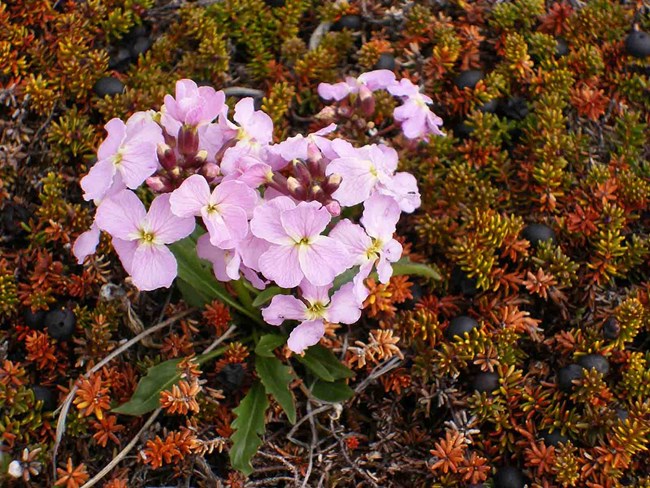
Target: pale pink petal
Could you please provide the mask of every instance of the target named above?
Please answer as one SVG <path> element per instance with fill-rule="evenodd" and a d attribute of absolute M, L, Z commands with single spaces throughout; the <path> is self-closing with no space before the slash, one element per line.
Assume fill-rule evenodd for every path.
<path fill-rule="evenodd" d="M 364 73 L 358 77 L 358 81 L 368 87 L 372 91 L 383 89 L 386 89 L 396 84 L 396 80 L 394 72 L 386 69 L 382 69 Z"/>
<path fill-rule="evenodd" d="M 210 198 L 210 189 L 208 183 L 203 176 L 195 174 L 186 179 L 181 186 L 172 192 L 170 199 L 171 210 L 177 217 L 187 217 L 200 215 L 203 207 L 207 206 Z"/>
<path fill-rule="evenodd" d="M 104 128 L 107 132 L 107 137 L 100 145 L 97 152 L 97 159 L 100 161 L 115 155 L 118 151 L 121 144 L 126 135 L 126 125 L 120 118 L 114 118 L 105 124 Z"/>
<path fill-rule="evenodd" d="M 251 231 L 255 236 L 275 244 L 290 244 L 293 242 L 284 229 L 281 222 L 281 215 L 282 211 L 294 208 L 296 206 L 291 199 L 285 196 L 280 196 L 264 203 L 256 208 L 253 213 L 253 217 L 250 223 Z"/>
<path fill-rule="evenodd" d="M 77 259 L 78 264 L 82 264 L 87 256 L 94 254 L 100 239 L 100 230 L 94 221 L 89 230 L 79 235 L 75 241 L 72 250 L 73 254 Z"/>
<path fill-rule="evenodd" d="M 267 279 L 275 281 L 278 286 L 285 288 L 292 288 L 298 286 L 304 276 L 299 261 L 298 248 L 295 246 L 273 246 L 259 257 L 259 266 L 262 273 Z"/>
<path fill-rule="evenodd" d="M 123 148 L 122 154 L 122 158 L 116 166 L 117 171 L 121 174 L 123 180 L 127 187 L 131 189 L 136 189 L 150 176 L 158 169 L 158 163 L 156 150 L 157 144 L 139 141 L 140 142 L 131 143 Z"/>
<path fill-rule="evenodd" d="M 225 282 L 239 279 L 239 269 L 241 260 L 237 251 L 232 249 L 228 250 L 224 250 L 212 245 L 208 234 L 204 234 L 197 240 L 197 255 L 202 259 L 208 260 L 212 263 L 215 276 L 219 281 Z"/>
<path fill-rule="evenodd" d="M 358 321 L 361 315 L 362 307 L 362 301 L 359 301 L 354 289 L 354 283 L 350 282 L 345 284 L 338 290 L 333 295 L 329 306 L 326 313 L 326 320 L 332 323 L 337 323 L 352 324 Z"/>
<path fill-rule="evenodd" d="M 116 169 L 112 159 L 106 159 L 97 161 L 90 169 L 88 174 L 81 179 L 80 184 L 84 192 L 83 196 L 86 201 L 95 200 L 100 200 L 105 197 L 112 185 Z"/>
<path fill-rule="evenodd" d="M 371 161 L 366 159 L 352 158 L 344 157 L 346 158 L 338 158 L 330 162 L 326 169 L 326 175 L 337 174 L 342 178 L 340 186 L 332 195 L 343 206 L 353 206 L 367 199 L 379 179 L 373 173 L 374 168 Z"/>
<path fill-rule="evenodd" d="M 296 242 L 316 236 L 323 232 L 331 219 L 330 213 L 318 202 L 313 201 L 311 202 L 301 202 L 293 209 L 286 210 L 281 212 L 280 218 L 285 234 L 290 236 Z"/>
<path fill-rule="evenodd" d="M 298 246 L 299 252 L 300 268 L 306 279 L 314 285 L 319 286 L 323 286 L 331 284 L 336 276 L 346 269 L 349 259 L 348 255 L 343 245 L 335 239 L 324 236 L 320 236 L 313 239 L 309 244 Z"/>
<path fill-rule="evenodd" d="M 264 290 L 268 282 L 261 279 L 255 271 L 241 264 L 240 269 L 245 279 L 249 281 L 253 287 L 260 290 Z"/>
<path fill-rule="evenodd" d="M 148 291 L 163 287 L 167 288 L 170 287 L 177 274 L 177 262 L 171 251 L 165 245 L 157 245 L 146 244 L 138 246 L 133 256 L 131 275 L 134 284 L 139 290 Z"/>
<path fill-rule="evenodd" d="M 366 231 L 372 237 L 385 241 L 391 239 L 396 230 L 396 226 L 400 216 L 400 209 L 398 204 L 392 197 L 378 193 L 374 193 L 364 203 L 364 211 L 360 220 Z"/>
<path fill-rule="evenodd" d="M 245 210 L 237 206 L 224 204 L 219 206 L 217 211 L 209 213 L 202 212 L 204 222 L 205 222 L 211 237 L 211 242 L 220 247 L 232 247 L 233 243 L 242 240 L 248 233 L 248 222 Z"/>
<path fill-rule="evenodd" d="M 259 257 L 269 249 L 270 245 L 266 240 L 258 238 L 251 233 L 249 233 L 245 238 L 238 242 L 236 244 L 237 249 L 242 258 L 242 260 L 245 266 L 255 271 L 259 271 Z"/>
<path fill-rule="evenodd" d="M 406 97 L 410 98 L 419 95 L 419 87 L 415 85 L 407 78 L 403 78 L 397 83 L 393 84 L 387 88 L 390 93 L 395 96 Z"/>
<path fill-rule="evenodd" d="M 123 190 L 101 202 L 96 212 L 95 222 L 100 229 L 105 231 L 117 238 L 127 240 L 132 240 L 136 238 L 140 227 L 146 215 L 146 211 L 144 206 L 135 193 L 129 190 Z"/>
<path fill-rule="evenodd" d="M 160 195 L 154 199 L 149 209 L 146 219 L 146 223 L 147 229 L 154 233 L 156 242 L 167 244 L 173 243 L 186 237 L 191 234 L 195 227 L 196 223 L 194 217 L 181 218 L 173 214 L 170 207 L 170 193 Z"/>
<path fill-rule="evenodd" d="M 237 181 L 224 181 L 216 187 L 210 199 L 211 203 L 218 205 L 233 205 L 242 208 L 246 214 L 252 216 L 253 209 L 256 207 L 258 199 L 258 193 L 244 183 Z"/>
<path fill-rule="evenodd" d="M 402 252 L 402 246 L 396 239 L 392 239 L 386 244 L 385 244 L 380 253 L 380 257 L 377 263 L 377 271 L 380 282 L 384 283 L 388 283 L 393 271 L 390 263 L 398 261 L 400 259 Z"/>
<path fill-rule="evenodd" d="M 367 250 L 372 247 L 372 241 L 361 226 L 353 223 L 349 219 L 345 219 L 338 222 L 336 226 L 329 232 L 329 237 L 336 239 L 344 245 L 350 257 L 347 267 L 363 264 L 368 261 Z"/>
<path fill-rule="evenodd" d="M 378 192 L 393 197 L 397 202 L 402 212 L 411 213 L 421 205 L 421 197 L 418 188 L 416 179 L 412 174 L 405 172 L 398 172 L 386 183 L 378 187 Z"/>
<path fill-rule="evenodd" d="M 357 302 L 363 304 L 363 303 L 369 295 L 369 289 L 365 285 L 365 281 L 369 276 L 372 270 L 374 264 L 373 261 L 369 261 L 361 266 L 358 273 L 353 279 L 353 288 L 354 292 Z"/>
<path fill-rule="evenodd" d="M 234 240 L 221 214 L 216 211 L 212 211 L 208 212 L 207 207 L 201 210 L 201 216 L 210 237 L 210 241 L 212 245 L 226 248 L 228 246 L 222 244 L 226 243 L 231 244 Z"/>
<path fill-rule="evenodd" d="M 328 304 L 330 300 L 329 295 L 329 290 L 332 288 L 333 284 L 331 283 L 325 286 L 315 286 L 308 281 L 309 280 L 304 279 L 299 286 L 300 286 L 301 293 L 302 297 L 312 304 L 319 303 L 324 305 Z"/>
<path fill-rule="evenodd" d="M 280 325 L 286 320 L 305 320 L 307 308 L 303 302 L 293 296 L 280 294 L 273 297 L 272 301 L 266 308 L 262 309 L 262 315 L 266 323 L 273 325 Z"/>
<path fill-rule="evenodd" d="M 289 349 L 296 353 L 302 353 L 305 349 L 318 343 L 325 333 L 324 321 L 318 320 L 316 321 L 306 321 L 294 328 L 289 337 L 287 343 Z"/>
<path fill-rule="evenodd" d="M 320 83 L 318 87 L 318 92 L 319 96 L 325 100 L 332 100 L 339 101 L 347 97 L 354 89 L 347 83 L 343 82 L 333 84 L 325 83 Z"/>
<path fill-rule="evenodd" d="M 112 246 L 118 255 L 124 269 L 129 275 L 132 274 L 132 268 L 134 256 L 138 246 L 138 240 L 124 240 L 116 238 L 112 238 Z"/>

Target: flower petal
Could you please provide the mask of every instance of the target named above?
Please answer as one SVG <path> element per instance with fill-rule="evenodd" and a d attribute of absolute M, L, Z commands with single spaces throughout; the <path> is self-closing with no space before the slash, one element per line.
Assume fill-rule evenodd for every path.
<path fill-rule="evenodd" d="M 224 181 L 216 187 L 211 197 L 211 202 L 217 205 L 231 205 L 239 207 L 246 211 L 246 215 L 251 215 L 258 201 L 258 193 L 244 183 L 237 181 Z"/>
<path fill-rule="evenodd" d="M 161 243 L 168 244 L 175 242 L 184 238 L 192 233 L 196 224 L 194 217 L 181 218 L 173 214 L 171 210 L 170 201 L 171 195 L 168 193 L 160 195 L 154 199 L 149 209 L 146 219 L 146 223 L 154 234 L 156 241 Z"/>
<path fill-rule="evenodd" d="M 266 323 L 273 325 L 280 325 L 286 320 L 305 320 L 307 308 L 303 302 L 295 297 L 290 295 L 275 295 L 268 307 L 262 309 L 262 315 Z"/>
<path fill-rule="evenodd" d="M 137 233 L 146 215 L 146 211 L 144 206 L 135 193 L 129 190 L 123 190 L 102 201 L 96 212 L 95 222 L 100 229 L 106 231 L 112 236 L 120 239 L 129 240 L 134 239 L 133 234 Z"/>
<path fill-rule="evenodd" d="M 298 248 L 297 246 L 271 246 L 259 259 L 259 266 L 262 273 L 265 277 L 276 282 L 280 287 L 287 288 L 292 288 L 298 286 L 302 280 L 304 276 L 300 266 Z"/>
<path fill-rule="evenodd" d="M 302 272 L 307 280 L 314 285 L 319 286 L 323 286 L 331 284 L 336 276 L 346 269 L 349 257 L 343 245 L 335 239 L 324 236 L 319 236 L 307 245 L 302 245 L 298 247 L 299 251 L 298 255 Z"/>
<path fill-rule="evenodd" d="M 134 253 L 133 258 L 131 273 L 134 285 L 139 289 L 143 291 L 148 291 L 163 287 L 169 288 L 177 274 L 177 263 L 175 258 L 171 251 L 164 245 L 139 245 Z"/>
<path fill-rule="evenodd" d="M 313 201 L 311 202 L 300 202 L 295 208 L 282 211 L 280 215 L 281 222 L 286 234 L 290 236 L 295 242 L 299 242 L 303 239 L 309 239 L 319 235 L 324 231 L 331 219 L 330 213 L 319 202 Z"/>
<path fill-rule="evenodd" d="M 253 217 L 250 224 L 252 233 L 259 238 L 275 244 L 290 244 L 291 241 L 282 225 L 280 216 L 282 211 L 290 209 L 296 206 L 289 197 L 281 196 L 264 203 L 256 208 L 253 213 Z"/>
<path fill-rule="evenodd" d="M 396 225 L 400 216 L 400 209 L 398 204 L 392 197 L 378 193 L 375 193 L 364 202 L 364 211 L 360 220 L 366 231 L 369 235 L 385 242 L 391 239 L 396 229 Z"/>
<path fill-rule="evenodd" d="M 355 286 L 353 282 L 345 284 L 338 290 L 333 295 L 325 317 L 329 322 L 336 323 L 352 324 L 358 321 L 361 315 L 362 307 L 362 302 L 359 301 L 354 289 Z"/>
<path fill-rule="evenodd" d="M 83 196 L 86 201 L 103 199 L 111 188 L 116 170 L 112 158 L 107 158 L 96 162 L 90 169 L 87 175 L 82 178 L 80 182 L 81 188 L 85 191 Z"/>
<path fill-rule="evenodd" d="M 184 217 L 197 216 L 201 214 L 201 209 L 208 204 L 210 197 L 210 189 L 208 183 L 204 177 L 196 174 L 186 179 L 178 188 L 171 193 L 170 204 L 172 213 L 179 217 Z"/>
<path fill-rule="evenodd" d="M 289 337 L 287 343 L 289 349 L 296 353 L 302 353 L 305 349 L 318 343 L 325 333 L 324 321 L 318 320 L 316 321 L 306 321 L 294 328 Z"/>
<path fill-rule="evenodd" d="M 75 241 L 73 247 L 73 253 L 77 260 L 78 264 L 82 264 L 87 256 L 94 254 L 95 251 L 100 239 L 100 230 L 94 221 L 89 230 L 79 235 Z"/>

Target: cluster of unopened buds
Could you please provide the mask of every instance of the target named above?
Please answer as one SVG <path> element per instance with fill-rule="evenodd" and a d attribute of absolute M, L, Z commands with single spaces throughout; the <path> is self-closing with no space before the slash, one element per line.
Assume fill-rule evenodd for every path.
<path fill-rule="evenodd" d="M 293 294 L 277 295 L 262 312 L 265 322 L 278 326 L 285 320 L 301 321 L 291 334 L 287 345 L 297 353 L 318 342 L 324 333 L 324 321 L 350 324 L 357 321 L 368 292 L 364 282 L 374 269 L 383 284 L 391 278 L 392 264 L 401 257 L 402 247 L 393 237 L 401 212 L 413 212 L 421 203 L 414 175 L 397 171 L 398 157 L 396 150 L 382 144 L 357 147 L 340 138 L 329 138 L 337 128 L 333 124 L 307 136 L 297 135 L 273 145 L 273 122 L 265 112 L 255 109 L 253 98 L 241 99 L 234 107 L 233 121 L 229 120 L 224 92 L 197 86 L 192 80 L 179 80 L 174 97 L 167 95 L 160 111 L 137 112 L 125 122 L 114 118 L 105 125 L 108 136 L 98 149 L 97 162 L 81 182 L 85 200 L 93 200 L 97 206 L 93 227 L 78 238 L 73 250 L 80 263 L 97 248 L 101 230 L 111 235 L 113 246 L 136 288 L 147 290 L 170 286 L 177 275 L 177 260 L 167 245 L 188 237 L 195 229 L 197 222 L 207 231 L 197 240 L 197 255 L 211 262 L 216 278 L 222 282 L 244 278 L 259 290 L 274 282 L 278 287 L 295 290 Z M 426 106 L 432 101 L 408 80 L 396 81 L 393 72 L 380 70 L 335 85 L 321 84 L 318 91 L 323 98 L 339 100 L 353 94 L 365 103 L 375 90 L 386 90 L 404 101 L 394 112 L 408 138 L 417 138 L 439 133 L 440 120 Z M 134 190 L 145 183 L 157 195 L 147 210 Z M 335 278 L 351 268 L 357 270 L 355 278 L 331 293 Z M 364 205 L 359 224 L 341 216 L 342 209 Z"/>

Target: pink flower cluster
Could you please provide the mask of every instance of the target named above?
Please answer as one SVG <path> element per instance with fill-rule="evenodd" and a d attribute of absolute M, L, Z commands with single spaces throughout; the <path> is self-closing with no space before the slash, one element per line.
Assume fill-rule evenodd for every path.
<path fill-rule="evenodd" d="M 262 313 L 265 322 L 277 326 L 290 319 L 301 322 L 291 333 L 288 344 L 297 353 L 321 340 L 325 321 L 350 324 L 358 320 L 368 290 L 363 282 L 375 268 L 381 282 L 386 283 L 392 274 L 392 265 L 401 257 L 402 247 L 393 237 L 401 212 L 413 212 L 421 203 L 415 177 L 397 170 L 398 156 L 394 148 L 374 144 L 358 148 L 340 138 L 328 138 L 337 127 L 332 125 L 307 136 L 300 135 L 272 144 L 273 123 L 268 115 L 254 108 L 252 98 L 243 99 L 235 105 L 232 122 L 229 118 L 224 93 L 208 87 L 199 87 L 191 80 L 177 81 L 175 98 L 167 94 L 160 112 L 139 112 L 124 123 L 117 118 L 106 123 L 107 138 L 98 149 L 98 161 L 81 181 L 85 199 L 98 205 L 93 226 L 76 240 L 73 250 L 80 264 L 95 251 L 102 231 L 111 236 L 112 244 L 134 285 L 143 291 L 170 286 L 177 274 L 177 261 L 167 246 L 192 234 L 197 224 L 206 230 L 197 243 L 197 256 L 212 262 L 215 277 L 222 282 L 244 278 L 260 290 L 272 283 L 295 292 L 291 295 L 276 295 Z M 428 103 L 426 98 L 382 72 L 371 72 L 334 89 L 337 95 L 386 88 L 405 98 L 404 106 Z M 157 194 L 147 210 L 134 191 L 144 183 Z M 360 224 L 339 216 L 343 208 L 364 204 Z M 352 268 L 355 279 L 333 291 L 335 278 Z M 404 128 L 421 123 L 415 109 L 409 108 Z"/>
<path fill-rule="evenodd" d="M 374 108 L 374 101 L 372 93 L 378 90 L 385 90 L 402 101 L 402 105 L 395 108 L 393 116 L 396 121 L 401 122 L 402 131 L 408 139 L 425 139 L 431 134 L 440 136 L 445 134 L 440 130 L 443 120 L 430 110 L 428 105 L 432 104 L 432 99 L 420 92 L 419 88 L 406 78 L 397 81 L 393 72 L 388 70 L 376 70 L 361 75 L 357 78 L 349 77 L 345 81 L 333 84 L 321 83 L 318 88 L 319 95 L 326 100 L 340 101 L 352 94 L 358 95 L 360 105 L 366 111 L 371 113 Z"/>

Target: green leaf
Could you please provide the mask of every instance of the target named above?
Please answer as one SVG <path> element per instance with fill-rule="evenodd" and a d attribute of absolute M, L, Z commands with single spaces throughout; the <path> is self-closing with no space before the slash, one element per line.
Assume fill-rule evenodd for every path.
<path fill-rule="evenodd" d="M 334 403 L 344 402 L 349 399 L 354 395 L 354 391 L 342 380 L 332 382 L 328 382 L 320 380 L 316 380 L 311 390 L 312 394 L 317 398 L 323 401 Z"/>
<path fill-rule="evenodd" d="M 255 354 L 259 356 L 268 357 L 274 357 L 273 350 L 282 345 L 286 343 L 286 337 L 282 335 L 276 334 L 264 334 L 259 340 L 256 346 L 255 350 Z"/>
<path fill-rule="evenodd" d="M 354 374 L 351 370 L 341 363 L 337 357 L 328 349 L 318 344 L 307 349 L 303 356 L 296 356 L 296 358 L 310 370 L 317 377 L 328 382 L 333 382 L 339 379 L 348 378 L 352 377 Z"/>
<path fill-rule="evenodd" d="M 285 290 L 277 286 L 272 286 L 265 289 L 257 295 L 257 297 L 252 301 L 252 306 L 257 308 L 265 304 L 271 300 L 275 296 L 279 294 L 284 294 Z"/>
<path fill-rule="evenodd" d="M 414 275 L 426 277 L 438 281 L 443 280 L 437 269 L 427 264 L 411 262 L 408 258 L 402 258 L 397 262 L 392 264 L 393 272 L 393 276 L 406 275 Z"/>
<path fill-rule="evenodd" d="M 295 399 L 289 387 L 290 382 L 295 378 L 290 372 L 290 368 L 284 365 L 280 360 L 275 357 L 269 357 L 257 356 L 255 362 L 256 370 L 266 391 L 266 393 L 272 395 L 285 412 L 291 424 L 295 424 L 296 418 Z"/>
<path fill-rule="evenodd" d="M 230 424 L 234 431 L 231 439 L 233 443 L 229 454 L 232 467 L 249 476 L 253 471 L 251 461 L 262 442 L 261 436 L 265 431 L 265 412 L 268 406 L 268 400 L 263 386 L 259 383 L 255 383 L 241 402 L 233 411 L 238 417 Z"/>
<path fill-rule="evenodd" d="M 147 375 L 140 379 L 135 392 L 130 400 L 111 410 L 116 413 L 135 416 L 139 416 L 154 410 L 160 407 L 160 393 L 164 390 L 169 389 L 180 380 L 180 374 L 177 368 L 181 358 L 166 361 L 152 367 L 148 370 Z M 196 357 L 196 360 L 200 365 L 209 360 L 222 354 L 225 348 L 221 348 L 206 354 Z"/>

